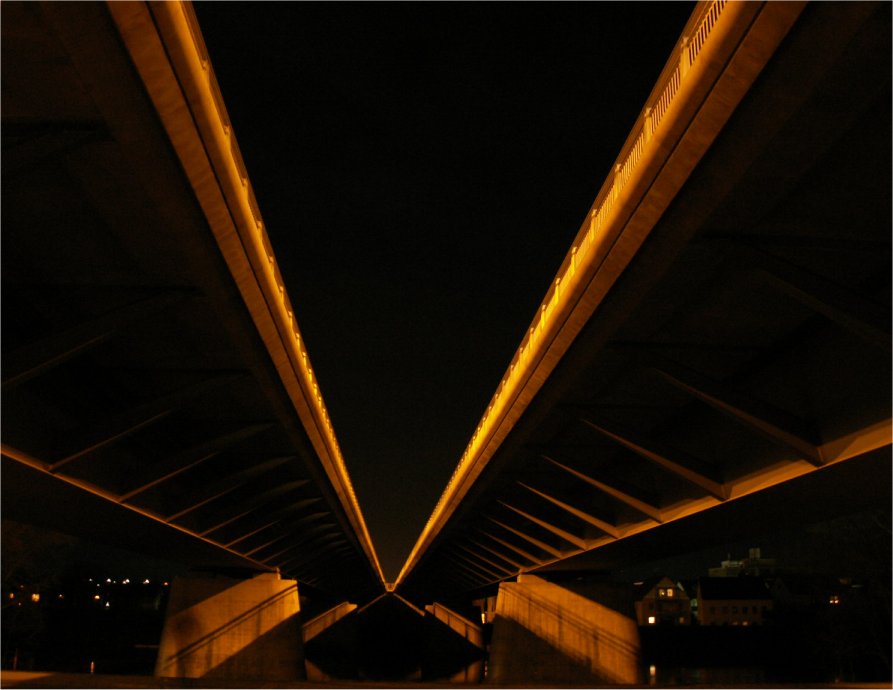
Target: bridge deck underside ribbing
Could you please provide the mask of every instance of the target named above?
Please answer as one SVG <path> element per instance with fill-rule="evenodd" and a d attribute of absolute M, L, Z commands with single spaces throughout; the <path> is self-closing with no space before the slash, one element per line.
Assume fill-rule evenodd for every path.
<path fill-rule="evenodd" d="M 257 570 L 281 569 L 285 575 L 362 600 L 382 587 L 367 545 L 354 527 L 342 487 L 332 484 L 284 386 L 280 364 L 261 339 L 254 317 L 265 305 L 246 306 L 209 225 L 220 220 L 208 217 L 181 165 L 181 153 L 172 142 L 135 67 L 145 55 L 130 55 L 105 4 L 11 3 L 3 7 L 3 390 L 4 517 L 36 519 L 83 535 L 92 516 L 103 516 L 93 533 L 119 545 L 196 565 L 235 566 Z M 184 99 L 171 73 L 171 93 Z M 149 11 L 134 3 L 119 11 Z"/>
<path fill-rule="evenodd" d="M 477 588 L 545 565 L 587 567 L 612 566 L 658 553 L 661 535 L 678 548 L 708 545 L 718 531 L 696 516 L 714 510 L 756 530 L 768 530 L 795 516 L 784 508 L 785 500 L 807 519 L 889 502 L 891 236 L 889 7 L 816 3 L 805 10 L 648 237 L 459 504 L 406 576 L 402 591 L 421 600 Z M 773 512 L 759 496 L 762 491 L 780 501 Z M 851 494 L 838 496 L 832 487 L 838 480 Z M 774 514 L 774 523 L 751 518 Z"/>

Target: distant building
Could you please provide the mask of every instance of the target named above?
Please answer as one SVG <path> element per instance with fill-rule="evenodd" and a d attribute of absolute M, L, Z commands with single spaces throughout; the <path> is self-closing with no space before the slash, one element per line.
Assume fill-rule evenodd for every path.
<path fill-rule="evenodd" d="M 719 567 L 713 567 L 708 569 L 708 573 L 709 577 L 738 577 L 741 573 L 743 569 L 743 565 L 742 561 L 734 560 L 730 557 L 722 562 Z"/>
<path fill-rule="evenodd" d="M 741 575 L 756 576 L 765 576 L 774 573 L 777 568 L 776 559 L 762 558 L 761 549 L 757 547 L 751 547 L 747 558 L 740 560 L 732 560 L 730 554 L 727 560 L 722 561 L 720 567 L 708 568 L 709 577 L 737 577 Z"/>
<path fill-rule="evenodd" d="M 743 576 L 739 577 L 699 577 L 697 592 L 699 624 L 704 625 L 762 625 L 770 618 L 773 607 L 772 597 L 762 578 Z"/>
<path fill-rule="evenodd" d="M 636 584 L 635 597 L 635 607 L 638 625 L 642 626 L 659 625 L 691 625 L 691 604 L 689 595 L 681 584 L 666 576 L 658 576 Z"/>

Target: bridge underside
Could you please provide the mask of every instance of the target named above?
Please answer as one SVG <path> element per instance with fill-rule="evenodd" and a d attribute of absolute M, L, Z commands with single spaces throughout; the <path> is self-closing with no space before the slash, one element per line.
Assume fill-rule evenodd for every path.
<path fill-rule="evenodd" d="M 890 148 L 890 5 L 815 3 L 808 6 L 632 260 L 616 282 L 401 586 L 405 596 L 424 600 L 475 588 L 542 567 L 615 567 L 738 534 L 741 538 L 789 521 L 818 519 L 872 505 L 890 505 Z"/>
<path fill-rule="evenodd" d="M 8 3 L 3 6 L 3 389 L 3 515 L 112 540 L 118 545 L 199 565 L 237 565 L 258 570 L 282 569 L 283 574 L 363 600 L 381 589 L 379 577 L 339 488 L 331 483 L 286 388 L 283 363 L 261 338 L 259 314 L 269 307 L 262 299 L 248 308 L 212 231 L 213 225 L 181 163 L 184 152 L 172 144 L 108 9 L 102 3 Z M 141 5 L 121 4 L 115 11 L 144 11 Z"/>
<path fill-rule="evenodd" d="M 720 528 L 765 529 L 772 520 L 813 519 L 889 501 L 890 397 L 890 4 L 815 3 L 808 6 L 656 222 L 632 262 L 616 278 L 481 473 L 410 570 L 400 591 L 424 603 L 544 567 L 611 567 L 676 545 L 713 539 Z M 380 589 L 380 573 L 348 484 L 334 483 L 324 430 L 301 359 L 283 287 L 265 283 L 273 255 L 249 254 L 251 236 L 237 218 L 243 199 L 226 186 L 223 163 L 239 165 L 234 140 L 223 157 L 182 65 L 182 46 L 171 42 L 172 4 L 5 3 L 3 10 L 3 516 L 93 533 L 123 546 L 199 564 L 267 569 L 362 600 Z M 703 135 L 695 116 L 682 138 Z M 661 200 L 644 196 L 635 212 Z M 148 82 L 170 73 L 159 91 Z M 142 20 L 152 31 L 127 33 Z"/>

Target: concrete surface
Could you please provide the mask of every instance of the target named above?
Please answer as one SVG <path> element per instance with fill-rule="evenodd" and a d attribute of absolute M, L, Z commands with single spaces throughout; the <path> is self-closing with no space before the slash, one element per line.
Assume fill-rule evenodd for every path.
<path fill-rule="evenodd" d="M 168 678 L 242 679 L 284 681 L 304 679 L 304 663 L 299 616 L 300 607 L 296 580 L 281 580 L 277 574 L 262 574 L 248 580 L 240 580 L 224 576 L 179 578 L 174 580 L 162 635 L 155 675 Z"/>

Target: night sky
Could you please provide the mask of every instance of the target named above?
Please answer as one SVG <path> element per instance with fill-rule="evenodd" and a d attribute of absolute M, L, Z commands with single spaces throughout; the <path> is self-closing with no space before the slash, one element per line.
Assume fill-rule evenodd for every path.
<path fill-rule="evenodd" d="M 357 494 L 387 579 L 393 581 L 435 504 L 692 11 L 694 3 L 199 3 L 194 6 L 259 205 Z"/>

